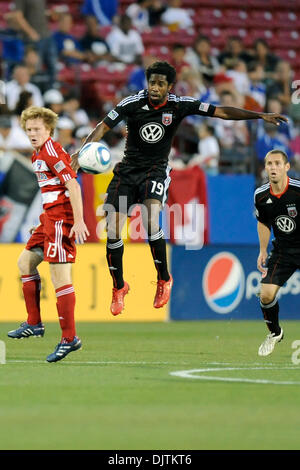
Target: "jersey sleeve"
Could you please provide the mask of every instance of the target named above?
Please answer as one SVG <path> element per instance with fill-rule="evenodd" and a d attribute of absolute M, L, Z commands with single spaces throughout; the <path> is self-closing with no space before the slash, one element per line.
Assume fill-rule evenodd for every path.
<path fill-rule="evenodd" d="M 60 182 L 64 184 L 68 181 L 74 178 L 78 178 L 76 172 L 72 169 L 71 164 L 71 157 L 63 148 L 58 142 L 48 141 L 45 146 L 46 150 L 46 162 L 49 168 L 53 173 L 53 174 L 59 178 Z"/>
<path fill-rule="evenodd" d="M 127 121 L 126 120 L 129 116 L 133 114 L 136 107 L 135 104 L 138 101 L 134 100 L 134 96 L 129 96 L 121 101 L 116 107 L 109 112 L 103 120 L 103 121 L 109 128 L 113 128 L 114 127 L 122 121 Z"/>
<path fill-rule="evenodd" d="M 257 220 L 265 225 L 270 229 L 271 229 L 271 224 L 266 215 L 261 204 L 259 204 L 258 198 L 256 193 L 255 192 L 254 197 L 255 215 Z"/>
<path fill-rule="evenodd" d="M 214 114 L 215 110 L 215 106 L 211 104 L 202 102 L 201 101 L 191 97 L 187 96 L 183 96 L 179 98 L 179 108 L 181 112 L 182 117 L 185 117 L 189 115 L 199 115 L 203 116 L 212 117 Z"/>

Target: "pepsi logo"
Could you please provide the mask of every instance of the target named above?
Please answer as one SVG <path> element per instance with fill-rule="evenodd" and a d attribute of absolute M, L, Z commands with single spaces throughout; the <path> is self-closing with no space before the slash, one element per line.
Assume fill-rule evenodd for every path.
<path fill-rule="evenodd" d="M 231 253 L 227 252 L 220 252 L 211 258 L 204 271 L 202 284 L 204 296 L 209 307 L 215 312 L 221 314 L 225 314 L 231 312 L 240 302 L 244 293 L 245 279 L 243 268 L 238 258 Z"/>

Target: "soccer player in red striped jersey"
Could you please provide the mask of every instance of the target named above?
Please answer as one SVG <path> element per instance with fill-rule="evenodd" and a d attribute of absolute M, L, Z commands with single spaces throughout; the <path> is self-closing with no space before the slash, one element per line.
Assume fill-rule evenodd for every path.
<path fill-rule="evenodd" d="M 71 269 L 76 257 L 76 247 L 75 242 L 84 243 L 89 233 L 83 218 L 83 206 L 80 186 L 76 180 L 77 175 L 71 167 L 71 159 L 59 143 L 51 139 L 59 116 L 49 109 L 33 106 L 24 110 L 21 116 L 21 125 L 27 134 L 34 149 L 32 157 L 32 163 L 42 194 L 43 212 L 40 217 L 40 225 L 33 230 L 30 238 L 18 261 L 27 313 L 27 320 L 17 329 L 9 332 L 7 336 L 18 339 L 33 336 L 44 336 L 44 326 L 41 320 L 40 303 L 40 278 L 37 267 L 43 260 L 49 262 L 51 276 L 57 299 L 57 310 L 62 333 L 61 339 L 53 353 L 47 357 L 47 362 L 55 362 L 62 359 L 71 352 L 81 348 L 81 341 L 76 335 L 74 314 L 75 304 L 75 294 L 72 282 Z"/>

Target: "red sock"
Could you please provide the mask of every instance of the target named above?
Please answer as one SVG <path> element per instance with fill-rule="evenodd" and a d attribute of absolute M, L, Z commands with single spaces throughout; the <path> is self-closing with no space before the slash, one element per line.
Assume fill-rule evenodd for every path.
<path fill-rule="evenodd" d="M 56 291 L 57 303 L 56 303 L 60 325 L 62 330 L 62 340 L 69 342 L 73 341 L 75 335 L 76 337 L 74 312 L 75 308 L 75 295 L 74 288 L 72 284 L 59 287 Z"/>
<path fill-rule="evenodd" d="M 27 313 L 28 314 L 27 321 L 28 325 L 35 325 L 41 322 L 40 311 L 40 296 L 41 282 L 39 274 L 25 275 L 21 276 L 23 293 L 25 301 Z"/>

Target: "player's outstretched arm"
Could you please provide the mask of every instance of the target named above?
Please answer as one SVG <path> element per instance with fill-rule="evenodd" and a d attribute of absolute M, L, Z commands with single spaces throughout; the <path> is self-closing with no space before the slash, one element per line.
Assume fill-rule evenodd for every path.
<path fill-rule="evenodd" d="M 64 183 L 69 192 L 70 202 L 72 207 L 74 219 L 74 224 L 69 235 L 70 239 L 74 234 L 76 242 L 80 243 L 84 243 L 90 234 L 87 228 L 83 218 L 83 208 L 81 190 L 80 186 L 75 178 L 74 178 Z"/>
<path fill-rule="evenodd" d="M 111 129 L 102 121 L 98 123 L 94 130 L 87 136 L 80 149 L 72 154 L 71 157 L 71 166 L 73 170 L 77 172 L 79 168 L 78 160 L 78 156 L 79 152 L 83 146 L 87 143 L 92 142 L 99 142 L 105 134 L 105 133 L 109 131 Z"/>
<path fill-rule="evenodd" d="M 262 223 L 258 221 L 257 228 L 258 235 L 260 247 L 260 250 L 259 255 L 257 261 L 257 267 L 260 272 L 264 274 L 266 271 L 265 264 L 268 256 L 267 249 L 271 233 L 270 229 L 265 225 Z"/>
<path fill-rule="evenodd" d="M 230 120 L 239 120 L 258 119 L 262 119 L 267 122 L 273 123 L 274 125 L 278 125 L 282 122 L 288 122 L 288 119 L 284 116 L 280 114 L 276 113 L 269 113 L 257 112 L 246 110 L 241 108 L 217 106 L 214 113 L 214 117 Z"/>

